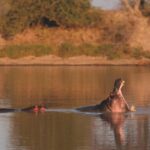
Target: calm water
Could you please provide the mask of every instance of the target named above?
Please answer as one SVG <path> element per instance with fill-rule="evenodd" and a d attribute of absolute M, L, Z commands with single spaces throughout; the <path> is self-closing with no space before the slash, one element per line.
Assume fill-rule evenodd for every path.
<path fill-rule="evenodd" d="M 0 149 L 3 150 L 61 150 L 123 150 L 150 150 L 150 71 L 150 67 L 0 67 L 0 107 L 13 107 L 20 108 L 29 106 L 33 104 L 48 103 L 49 111 L 41 114 L 27 113 L 0 113 Z M 125 97 L 130 105 L 132 104 L 136 106 L 138 112 L 125 114 L 124 115 L 116 114 L 109 116 L 94 114 L 82 114 L 74 112 L 73 108 L 85 105 L 89 105 L 97 103 L 108 96 L 112 88 L 114 80 L 119 77 L 122 77 L 126 82 L 123 92 Z"/>

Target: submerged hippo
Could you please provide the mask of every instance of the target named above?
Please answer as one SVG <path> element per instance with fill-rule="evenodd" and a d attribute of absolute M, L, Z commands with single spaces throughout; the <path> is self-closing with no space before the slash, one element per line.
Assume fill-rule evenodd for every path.
<path fill-rule="evenodd" d="M 118 79 L 116 79 L 114 85 L 112 92 L 110 93 L 108 97 L 99 104 L 91 106 L 88 106 L 77 108 L 77 110 L 87 112 L 123 112 L 134 111 L 134 108 L 132 107 L 130 108 L 123 95 L 121 90 L 124 85 L 125 81 L 124 81 L 120 78 Z"/>
<path fill-rule="evenodd" d="M 20 108 L 0 108 L 0 113 L 14 112 L 44 112 L 46 109 L 46 107 L 42 105 L 34 105 L 29 107 L 18 109 Z"/>

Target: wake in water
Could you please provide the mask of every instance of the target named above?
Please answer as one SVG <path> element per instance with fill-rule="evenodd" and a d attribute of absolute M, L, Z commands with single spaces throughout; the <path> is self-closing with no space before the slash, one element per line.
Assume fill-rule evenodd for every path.
<path fill-rule="evenodd" d="M 58 108 L 54 109 L 56 108 L 49 108 L 48 110 L 47 108 L 45 112 L 51 112 L 66 113 L 75 113 L 88 115 L 92 115 L 97 116 L 95 115 L 105 114 L 105 112 L 101 113 L 103 112 L 83 112 L 73 108 L 71 109 L 67 108 L 69 109 L 65 108 L 62 109 L 61 107 L 60 109 Z M 128 112 L 122 114 L 127 114 L 131 113 L 137 115 L 150 115 L 150 107 L 137 107 L 136 111 L 134 112 Z"/>
<path fill-rule="evenodd" d="M 62 109 L 57 108 L 55 109 L 46 109 L 46 112 L 52 112 L 65 113 L 74 113 L 79 114 L 92 115 L 98 115 L 103 113 L 97 112 L 82 112 L 78 110 L 74 109 L 66 109 L 68 108 L 64 109 L 66 108 Z"/>

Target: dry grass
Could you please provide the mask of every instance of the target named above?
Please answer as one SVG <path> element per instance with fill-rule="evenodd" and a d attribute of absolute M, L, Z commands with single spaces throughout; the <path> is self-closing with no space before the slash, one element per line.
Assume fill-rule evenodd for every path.
<path fill-rule="evenodd" d="M 140 18 L 136 18 L 136 24 L 134 28 L 134 31 L 130 38 L 130 45 L 134 47 L 139 47 L 139 46 L 143 48 L 143 50 L 148 51 L 150 51 L 150 24 L 148 22 L 148 18 L 142 17 L 138 17 Z"/>
<path fill-rule="evenodd" d="M 18 43 L 22 44 L 41 43 L 53 45 L 59 45 L 67 41 L 73 43 L 77 45 L 85 42 L 90 43 L 99 43 L 101 40 L 101 33 L 100 29 L 96 28 L 71 28 L 67 29 L 63 28 L 47 28 L 37 27 L 33 29 L 28 29 L 23 32 L 24 33 L 18 34 L 11 40 L 7 42 L 9 42 L 9 44 L 14 44 Z"/>
<path fill-rule="evenodd" d="M 108 12 L 104 18 L 103 23 L 100 28 L 92 28 L 94 27 L 88 28 L 46 28 L 38 27 L 31 29 L 27 29 L 21 33 L 16 35 L 12 39 L 5 41 L 0 36 L 0 48 L 2 49 L 0 52 L 0 56 L 3 57 L 8 56 L 6 57 L 17 58 L 31 55 L 36 56 L 40 56 L 44 55 L 53 54 L 63 57 L 68 57 L 84 55 L 89 56 L 101 56 L 110 59 L 131 58 L 140 59 L 144 57 L 150 59 L 150 28 L 147 23 L 147 19 L 143 17 L 139 18 L 131 18 L 128 13 L 122 12 Z"/>

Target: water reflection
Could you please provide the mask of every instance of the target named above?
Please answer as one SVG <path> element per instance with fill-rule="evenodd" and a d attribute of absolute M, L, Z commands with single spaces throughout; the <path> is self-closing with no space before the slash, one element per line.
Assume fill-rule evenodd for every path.
<path fill-rule="evenodd" d="M 18 147 L 19 150 L 21 146 L 22 147 L 26 147 L 26 149 L 31 150 L 50 150 L 48 149 L 57 150 L 67 150 L 84 149 L 84 147 L 88 147 L 91 142 L 91 139 L 86 137 L 91 137 L 91 132 L 88 132 L 90 128 L 89 118 L 88 117 L 75 114 L 56 113 L 50 112 L 52 113 L 45 113 L 37 115 L 33 114 L 23 113 L 22 114 L 18 113 L 14 118 L 13 135 L 12 135 L 14 139 L 17 139 Z M 14 146 L 17 143 L 13 143 Z"/>
<path fill-rule="evenodd" d="M 6 150 L 10 147 L 11 147 L 11 137 L 12 127 L 11 129 L 12 125 L 12 116 L 11 114 L 7 114 L 3 115 L 5 114 L 0 114 L 0 149 L 2 150 Z"/>
<path fill-rule="evenodd" d="M 149 102 L 150 94 L 149 90 L 150 88 L 150 84 L 146 84 L 150 82 L 149 74 L 150 76 L 150 69 L 147 67 L 74 67 L 14 67 L 0 67 L 0 104 L 5 106 L 10 105 L 14 107 L 23 107 L 44 101 L 49 102 L 51 107 L 52 106 L 60 105 L 60 107 L 76 107 L 81 105 L 94 104 L 101 101 L 103 99 L 108 96 L 109 93 L 112 89 L 113 83 L 116 78 L 121 77 L 126 81 L 125 87 L 123 89 L 124 94 L 126 98 L 130 104 L 134 103 L 138 106 L 150 106 Z"/>
<path fill-rule="evenodd" d="M 131 115 L 114 115 L 97 117 L 71 113 L 59 112 L 47 112 L 42 114 L 22 113 L 16 113 L 7 116 L 6 120 L 0 115 L 1 124 L 0 127 L 1 134 L 0 135 L 0 142 L 1 143 L 0 149 L 7 150 L 21 149 L 30 150 L 50 150 L 48 149 L 57 150 L 61 149 L 64 150 L 78 150 L 76 149 L 85 150 L 83 149 L 89 150 L 93 149 L 98 150 L 118 149 L 139 150 L 146 150 L 150 149 L 150 102 L 149 103 L 150 95 L 150 71 L 149 67 L 71 67 L 44 67 L 0 67 L 0 107 L 25 107 L 36 103 L 47 102 L 49 103 L 49 108 L 71 108 L 98 103 L 106 97 L 107 97 L 112 89 L 114 81 L 117 77 L 122 77 L 126 82 L 123 92 L 125 97 L 129 103 L 136 105 L 138 112 Z"/>
<path fill-rule="evenodd" d="M 116 114 L 118 113 L 114 114 L 101 115 L 95 119 L 94 118 L 92 131 L 94 138 L 95 136 L 96 141 L 95 146 L 96 144 L 96 150 L 99 150 L 99 147 L 103 147 L 104 150 L 110 149 L 121 150 L 127 150 L 125 149 L 132 150 L 142 150 L 140 149 L 148 150 L 150 147 L 150 142 L 149 144 L 150 136 L 150 124 L 149 126 L 150 120 L 150 114 L 145 115 L 141 113 L 140 115 L 130 114 Z"/>
<path fill-rule="evenodd" d="M 109 125 L 110 123 L 111 128 L 113 131 L 114 132 L 114 136 L 116 144 L 118 150 L 121 150 L 122 149 L 122 145 L 126 144 L 125 143 L 125 132 L 123 128 L 124 123 L 127 116 L 125 114 L 121 113 L 115 113 L 111 114 L 103 114 L 99 116 L 101 117 L 103 121 L 106 121 Z"/>

